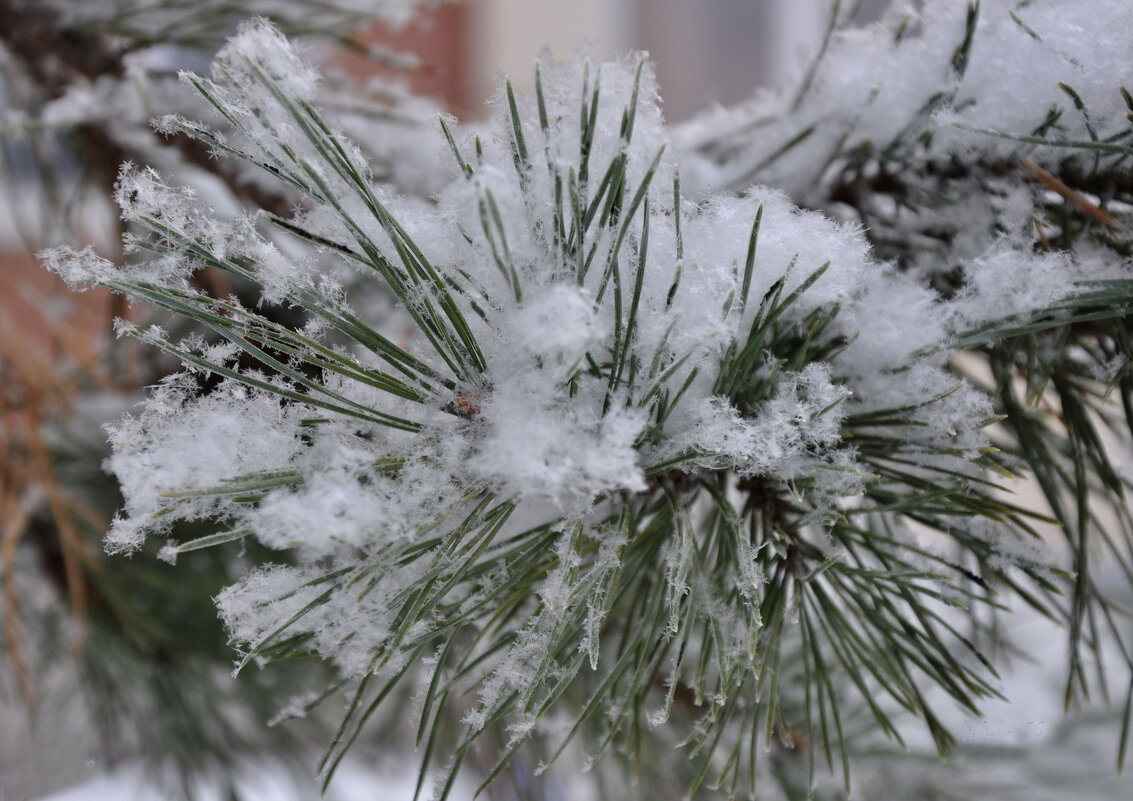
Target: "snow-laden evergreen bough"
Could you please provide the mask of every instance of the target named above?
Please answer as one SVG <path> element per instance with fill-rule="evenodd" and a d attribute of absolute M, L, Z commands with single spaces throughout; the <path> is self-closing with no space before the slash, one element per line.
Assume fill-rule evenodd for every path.
<path fill-rule="evenodd" d="M 11 228 L 31 247 L 95 239 L 103 246 L 121 234 L 118 229 L 99 231 L 109 218 L 101 212 L 121 161 L 149 164 L 213 195 L 216 206 L 233 210 L 246 203 L 283 213 L 296 201 L 293 195 L 256 168 L 231 159 L 210 160 L 210 143 L 155 135 L 152 118 L 172 112 L 192 117 L 202 114 L 202 98 L 177 80 L 176 69 L 206 63 L 243 21 L 255 13 L 268 18 L 306 47 L 327 50 L 327 45 L 363 58 L 353 63 L 385 66 L 383 78 L 346 74 L 344 63 L 328 71 L 321 97 L 325 114 L 349 132 L 356 124 L 366 131 L 364 145 L 375 179 L 398 185 L 404 192 L 426 195 L 436 191 L 436 172 L 415 147 L 422 129 L 432 126 L 440 106 L 432 99 L 411 95 L 401 79 L 420 66 L 415 57 L 364 41 L 356 32 L 376 22 L 397 28 L 431 3 L 421 0 L 146 0 L 2 0 L 0 10 L 7 22 L 0 29 L 0 93 L 0 168 L 21 190 L 21 201 L 11 203 Z"/>
<path fill-rule="evenodd" d="M 1133 665 L 1133 653 L 1125 639 L 1123 587 L 1133 586 L 1133 530 L 1128 505 L 1129 445 L 1133 424 L 1133 345 L 1128 334 L 1133 135 L 1132 61 L 1133 19 L 1124 1 L 984 0 L 977 3 L 928 3 L 919 11 L 897 3 L 877 25 L 862 29 L 843 24 L 853 4 L 836 3 L 823 50 L 796 84 L 729 109 L 716 109 L 673 132 L 686 180 L 694 195 L 720 186 L 740 190 L 755 181 L 785 188 L 794 202 L 861 225 L 874 253 L 930 284 L 949 299 L 963 297 L 965 308 L 997 309 L 1011 321 L 976 325 L 956 342 L 968 351 L 953 367 L 985 387 L 1003 421 L 992 437 L 1018 471 L 1030 473 L 1061 530 L 1060 537 L 1076 579 L 1064 609 L 1052 615 L 1067 622 L 1070 653 L 1066 705 L 1103 690 L 1112 677 L 1090 667 L 1102 642 L 1113 641 L 1126 666 Z M 1128 741 L 1133 686 L 1127 687 L 1120 754 Z M 1061 302 L 1067 279 L 1083 282 L 1069 302 Z M 1111 592 L 1099 588 L 1111 569 L 1119 585 Z"/>
<path fill-rule="evenodd" d="M 326 124 L 314 106 L 317 77 L 268 23 L 251 23 L 220 53 L 210 77 L 184 76 L 224 119 L 224 134 L 177 117 L 161 124 L 266 170 L 306 200 L 295 216 L 222 219 L 192 194 L 144 168 L 124 167 L 118 187 L 131 263 L 116 267 L 86 251 L 51 250 L 44 260 L 75 285 L 98 284 L 187 316 L 208 335 L 174 342 L 157 327 L 122 329 L 180 358 L 187 369 L 153 389 L 142 413 L 113 426 L 111 468 L 122 483 L 127 505 L 107 538 L 112 551 L 133 551 L 148 537 L 169 537 L 166 556 L 251 538 L 282 552 L 279 565 L 255 568 L 217 600 L 244 664 L 315 652 L 336 665 L 355 697 L 322 766 L 327 775 L 390 689 L 423 676 L 418 706 L 426 769 L 445 751 L 452 776 L 477 738 L 491 731 L 503 745 L 492 779 L 532 737 L 548 762 L 580 731 L 595 758 L 612 748 L 640 756 L 654 743 L 684 742 L 694 759 L 690 793 L 710 775 L 734 793 L 754 794 L 758 757 L 769 743 L 809 743 L 812 762 L 847 760 L 847 705 L 866 708 L 882 732 L 900 738 L 891 718 L 900 707 L 922 718 L 942 752 L 952 740 L 932 709 L 931 686 L 972 710 L 995 691 L 995 670 L 979 648 L 1003 586 L 1042 606 L 1066 582 L 1030 526 L 1043 515 L 1016 506 L 998 481 L 1008 474 L 984 430 L 995 418 L 991 400 L 948 368 L 952 344 L 1002 314 L 974 292 L 942 297 L 915 277 L 872 259 L 862 232 L 797 208 L 768 188 L 685 199 L 647 62 L 542 64 L 531 94 L 499 93 L 490 130 L 480 137 L 442 119 L 432 147 L 453 165 L 450 182 L 432 204 L 393 196 L 372 181 L 358 149 Z M 192 275 L 209 267 L 262 287 L 260 306 L 213 298 L 193 288 Z M 314 256 L 273 244 L 260 230 L 270 224 L 315 247 Z M 185 541 L 177 526 L 185 521 L 213 521 L 217 533 Z M 1069 270 L 1043 303 L 1085 292 Z M 305 324 L 290 327 L 264 312 L 274 306 L 303 310 Z M 464 738 L 451 743 L 444 721 L 461 719 Z M 1119 271 L 1091 273 L 1114 293 Z"/>
<path fill-rule="evenodd" d="M 801 205 L 862 223 L 876 252 L 908 269 L 926 272 L 943 292 L 966 279 L 976 282 L 1005 315 L 1041 309 L 1063 290 L 1051 272 L 1068 268 L 1088 274 L 1090 258 L 1113 261 L 1113 251 L 1091 252 L 1078 238 L 1117 245 L 1128 256 L 1128 238 L 1119 222 L 1097 204 L 1112 205 L 1128 192 L 1130 86 L 1133 81 L 1133 23 L 1125 0 L 1079 3 L 1062 0 L 927 3 L 922 11 L 897 2 L 873 27 L 861 28 L 839 24 L 852 5 L 836 2 L 822 52 L 798 82 L 775 91 L 763 90 L 743 104 L 708 111 L 673 131 L 689 194 L 743 190 L 755 182 L 776 186 Z M 1037 248 L 1079 252 L 1084 265 L 1059 265 L 1015 256 Z"/>

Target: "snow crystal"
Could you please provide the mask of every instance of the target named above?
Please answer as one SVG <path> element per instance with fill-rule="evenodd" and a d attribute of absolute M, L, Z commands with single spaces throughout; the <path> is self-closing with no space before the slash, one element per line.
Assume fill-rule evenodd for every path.
<path fill-rule="evenodd" d="M 117 476 L 124 496 L 127 518 L 140 526 L 116 523 L 106 540 L 111 550 L 131 550 L 140 546 L 146 526 L 159 531 L 171 524 L 150 519 L 167 505 L 166 493 L 185 493 L 174 505 L 178 517 L 189 519 L 206 515 L 214 510 L 214 502 L 207 496 L 193 498 L 192 492 L 217 487 L 224 480 L 289 464 L 303 446 L 296 423 L 300 408 L 283 409 L 275 399 L 234 383 L 225 383 L 207 395 L 200 396 L 196 379 L 188 373 L 165 380 L 148 395 L 145 411 L 138 417 L 130 416 L 107 428 L 114 451 L 106 467 Z"/>

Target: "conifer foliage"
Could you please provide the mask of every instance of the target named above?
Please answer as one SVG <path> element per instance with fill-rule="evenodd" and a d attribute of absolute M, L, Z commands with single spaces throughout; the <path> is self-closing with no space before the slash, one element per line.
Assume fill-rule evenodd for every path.
<path fill-rule="evenodd" d="M 219 53 L 210 74 L 181 77 L 214 110 L 211 120 L 164 117 L 161 129 L 258 168 L 302 200 L 294 215 L 225 216 L 153 168 L 125 165 L 115 194 L 128 228 L 124 265 L 64 247 L 43 252 L 45 263 L 77 287 L 98 284 L 194 321 L 200 333 L 179 339 L 152 325 L 121 330 L 179 358 L 185 369 L 152 389 L 142 410 L 109 430 L 126 505 L 106 539 L 111 551 L 132 552 L 150 538 L 168 539 L 164 557 L 252 539 L 280 554 L 220 593 L 218 604 L 243 666 L 314 654 L 333 664 L 354 700 L 320 767 L 327 777 L 367 721 L 397 687 L 420 687 L 417 737 L 426 765 L 454 775 L 481 738 L 497 747 L 488 785 L 529 739 L 548 763 L 574 738 L 598 761 L 609 751 L 638 759 L 684 743 L 689 793 L 709 781 L 738 796 L 753 796 L 767 747 L 803 749 L 810 764 L 846 773 L 863 722 L 898 740 L 904 715 L 922 720 L 942 754 L 954 743 L 935 709 L 946 702 L 974 710 L 997 692 L 995 635 L 1003 608 L 1018 599 L 1065 623 L 1075 649 L 1067 695 L 1089 688 L 1084 654 L 1115 638 L 1126 670 L 1133 661 L 1116 610 L 1090 572 L 1095 550 L 1132 576 L 1125 476 L 1111 454 L 1128 446 L 1130 431 L 1128 183 L 1128 65 L 1091 44 L 1099 30 L 1127 54 L 1133 27 L 1120 24 L 1120 3 L 998 3 L 892 15 L 869 31 L 840 27 L 838 5 L 822 57 L 792 91 L 666 129 L 649 61 L 538 63 L 530 94 L 502 86 L 481 132 L 442 117 L 428 143 L 448 164 L 443 189 L 430 201 L 401 196 L 375 180 L 361 151 L 319 111 L 317 76 L 271 23 L 251 21 Z M 258 304 L 203 293 L 190 278 L 207 266 L 260 288 Z M 1029 471 L 1050 507 L 1019 501 L 1012 482 Z M 1040 532 L 1061 526 L 1070 556 L 1046 545 Z M 213 533 L 184 540 L 179 523 L 204 521 Z M 1096 498 L 1109 499 L 1116 523 L 1096 516 Z"/>

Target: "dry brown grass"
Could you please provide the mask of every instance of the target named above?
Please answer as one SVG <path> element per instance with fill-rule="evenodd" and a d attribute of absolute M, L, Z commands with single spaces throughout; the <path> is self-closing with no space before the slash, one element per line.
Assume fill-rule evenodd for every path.
<path fill-rule="evenodd" d="M 85 531 L 104 529 L 106 520 L 59 481 L 44 433 L 44 425 L 68 417 L 78 393 L 89 387 L 113 389 L 116 383 L 103 366 L 102 356 L 108 338 L 113 305 L 106 292 L 75 296 L 27 256 L 0 257 L 0 592 L 3 602 L 3 639 L 20 694 L 32 713 L 37 705 L 33 671 L 28 660 L 21 623 L 21 577 L 16 570 L 18 549 L 31 538 L 35 516 L 46 512 L 62 561 L 62 590 L 69 602 L 73 626 L 72 652 L 81 647 L 81 633 L 88 595 L 85 573 L 98 569 L 98 548 Z"/>

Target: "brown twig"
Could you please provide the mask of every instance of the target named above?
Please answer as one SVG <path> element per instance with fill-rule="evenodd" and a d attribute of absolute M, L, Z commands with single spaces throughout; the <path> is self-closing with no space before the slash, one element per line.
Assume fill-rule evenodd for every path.
<path fill-rule="evenodd" d="M 1036 230 L 1038 236 L 1043 250 L 1047 252 L 1051 252 L 1051 245 L 1040 222 L 1037 218 L 1032 217 L 1032 221 Z"/>
<path fill-rule="evenodd" d="M 29 669 L 23 653 L 20 625 L 20 601 L 14 567 L 17 547 L 22 538 L 32 514 L 39 501 L 36 491 L 27 488 L 21 495 L 13 496 L 17 487 L 12 487 L 10 492 L 0 499 L 0 508 L 3 512 L 4 525 L 0 535 L 0 589 L 3 599 L 3 614 L 4 642 L 12 664 L 18 690 L 30 714 L 34 717 L 36 706 L 36 698 Z"/>
<path fill-rule="evenodd" d="M 1075 206 L 1084 213 L 1094 218 L 1117 231 L 1124 231 L 1120 223 L 1113 217 L 1078 192 L 1068 186 L 1061 180 L 1029 158 L 1022 158 L 1019 163 L 1040 183 L 1048 189 L 1057 193 Z"/>

